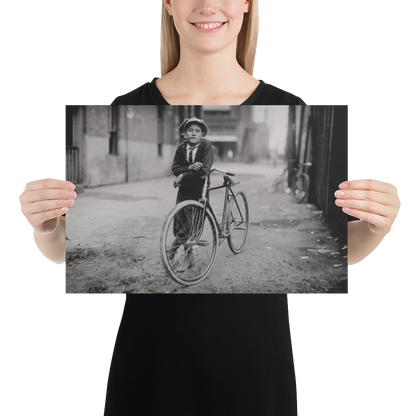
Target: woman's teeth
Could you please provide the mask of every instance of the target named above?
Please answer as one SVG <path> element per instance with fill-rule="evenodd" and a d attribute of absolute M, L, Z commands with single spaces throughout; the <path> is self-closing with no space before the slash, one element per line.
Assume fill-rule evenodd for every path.
<path fill-rule="evenodd" d="M 194 23 L 194 25 L 201 28 L 208 29 L 215 28 L 220 26 L 224 23 Z"/>

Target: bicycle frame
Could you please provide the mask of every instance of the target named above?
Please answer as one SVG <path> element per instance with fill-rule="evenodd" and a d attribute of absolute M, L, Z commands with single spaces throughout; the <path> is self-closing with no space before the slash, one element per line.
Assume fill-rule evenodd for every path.
<path fill-rule="evenodd" d="M 224 176 L 224 181 L 222 185 L 208 188 L 208 181 L 209 175 L 207 175 L 202 192 L 201 198 L 199 201 L 204 205 L 203 218 L 205 215 L 205 211 L 208 209 L 212 215 L 216 224 L 219 234 L 218 236 L 220 239 L 219 245 L 231 234 L 232 230 L 226 230 L 226 221 L 228 209 L 231 200 L 234 199 L 234 203 L 236 204 L 240 217 L 242 214 L 234 193 L 232 189 L 232 182 L 228 176 Z M 215 190 L 225 188 L 224 202 L 222 218 L 221 224 L 219 223 L 209 202 L 208 199 L 209 192 Z M 220 170 L 215 169 L 216 171 Z"/>
<path fill-rule="evenodd" d="M 296 168 L 295 169 L 295 176 L 300 176 L 300 174 L 305 173 L 306 173 L 306 169 L 304 168 L 312 166 L 312 163 L 310 162 L 298 162 L 298 164 Z"/>

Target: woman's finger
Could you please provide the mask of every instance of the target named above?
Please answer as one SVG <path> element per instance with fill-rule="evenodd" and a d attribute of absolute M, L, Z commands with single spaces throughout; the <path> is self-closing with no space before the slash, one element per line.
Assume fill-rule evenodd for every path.
<path fill-rule="evenodd" d="M 370 228 L 374 233 L 382 235 L 388 233 L 391 229 L 394 219 L 390 216 L 384 216 L 373 213 L 372 212 L 362 211 L 358 209 L 342 208 L 345 213 L 359 219 L 366 221 L 369 225 Z"/>
<path fill-rule="evenodd" d="M 337 190 L 334 194 L 336 198 L 338 198 L 341 200 L 352 200 L 371 201 L 379 203 L 385 205 L 390 205 L 391 201 L 391 195 L 383 192 L 372 190 Z"/>
<path fill-rule="evenodd" d="M 397 189 L 391 184 L 375 180 L 369 179 L 359 180 L 346 181 L 340 184 L 339 187 L 342 191 L 349 190 L 359 190 L 376 191 L 388 194 L 397 194 Z"/>
<path fill-rule="evenodd" d="M 400 206 L 400 200 L 398 196 L 397 188 L 390 184 L 374 180 L 357 180 L 353 181 L 348 181 L 340 184 L 340 190 L 335 192 L 335 196 L 338 198 L 335 203 L 339 206 L 342 206 L 356 208 L 368 212 L 376 211 L 374 212 L 380 212 L 384 215 L 389 215 L 395 218 Z M 382 205 L 391 209 L 389 212 L 379 211 L 380 207 L 376 204 Z M 356 205 L 353 201 L 361 201 L 367 203 L 364 205 L 360 204 Z M 347 205 L 350 203 L 354 205 Z"/>
<path fill-rule="evenodd" d="M 64 207 L 60 208 L 47 211 L 39 212 L 40 213 L 31 214 L 26 217 L 29 222 L 31 225 L 35 230 L 39 229 L 42 225 L 44 223 L 49 220 L 54 219 L 59 217 L 68 211 L 68 207 Z"/>
<path fill-rule="evenodd" d="M 55 209 L 69 207 L 74 205 L 74 199 L 68 199 L 66 200 L 50 200 L 42 201 L 26 204 L 22 207 L 22 211 L 26 216 L 41 212 L 48 211 Z"/>
<path fill-rule="evenodd" d="M 38 190 L 26 192 L 20 196 L 21 207 L 21 211 L 35 230 L 40 230 L 42 227 L 42 223 L 62 215 L 68 211 L 68 207 L 73 205 L 77 194 L 73 191 L 67 191 L 52 189 L 45 190 Z"/>
<path fill-rule="evenodd" d="M 344 212 L 351 214 L 351 210 L 356 210 L 362 212 L 371 213 L 386 217 L 390 215 L 391 209 L 388 205 L 384 205 L 374 201 L 361 200 L 351 199 L 337 199 L 335 202 L 336 205 L 342 207 Z"/>
<path fill-rule="evenodd" d="M 42 176 L 38 178 L 27 179 L 23 182 L 22 189 L 25 191 L 31 191 L 35 189 L 42 189 L 46 188 L 53 189 L 67 189 L 71 191 L 75 190 L 75 185 L 71 182 L 67 181 L 61 177 L 61 178 L 54 176 Z"/>
<path fill-rule="evenodd" d="M 75 191 L 58 189 L 53 189 L 46 188 L 42 189 L 38 189 L 30 191 L 25 191 L 20 197 L 20 201 L 22 205 L 36 202 L 40 201 L 53 200 L 62 200 L 75 199 L 77 195 Z"/>

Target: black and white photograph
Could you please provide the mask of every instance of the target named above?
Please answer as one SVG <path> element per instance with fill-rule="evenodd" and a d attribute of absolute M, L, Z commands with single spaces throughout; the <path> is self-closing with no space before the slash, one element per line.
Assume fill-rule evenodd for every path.
<path fill-rule="evenodd" d="M 66 106 L 66 179 L 76 184 L 77 202 L 66 215 L 66 293 L 347 293 L 347 218 L 334 203 L 334 193 L 347 177 L 347 106 Z"/>

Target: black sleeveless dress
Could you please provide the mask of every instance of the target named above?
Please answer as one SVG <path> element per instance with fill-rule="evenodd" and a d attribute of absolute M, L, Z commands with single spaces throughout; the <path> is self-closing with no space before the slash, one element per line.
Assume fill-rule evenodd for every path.
<path fill-rule="evenodd" d="M 296 416 L 300 415 L 298 380 L 290 308 L 290 297 L 286 295 L 144 295 L 128 294 L 124 297 L 122 310 L 116 331 L 107 374 L 104 396 L 104 416 Z"/>
<path fill-rule="evenodd" d="M 118 333 L 109 375 L 104 416 L 297 416 L 296 387 L 288 315 L 287 296 L 282 294 L 220 294 L 148 295 L 132 294 L 126 296 L 126 304 Z M 256 91 L 242 105 L 304 105 L 303 101 L 295 96 L 261 81 Z M 155 84 L 156 77 L 152 82 L 114 100 L 113 105 L 168 105 Z"/>

